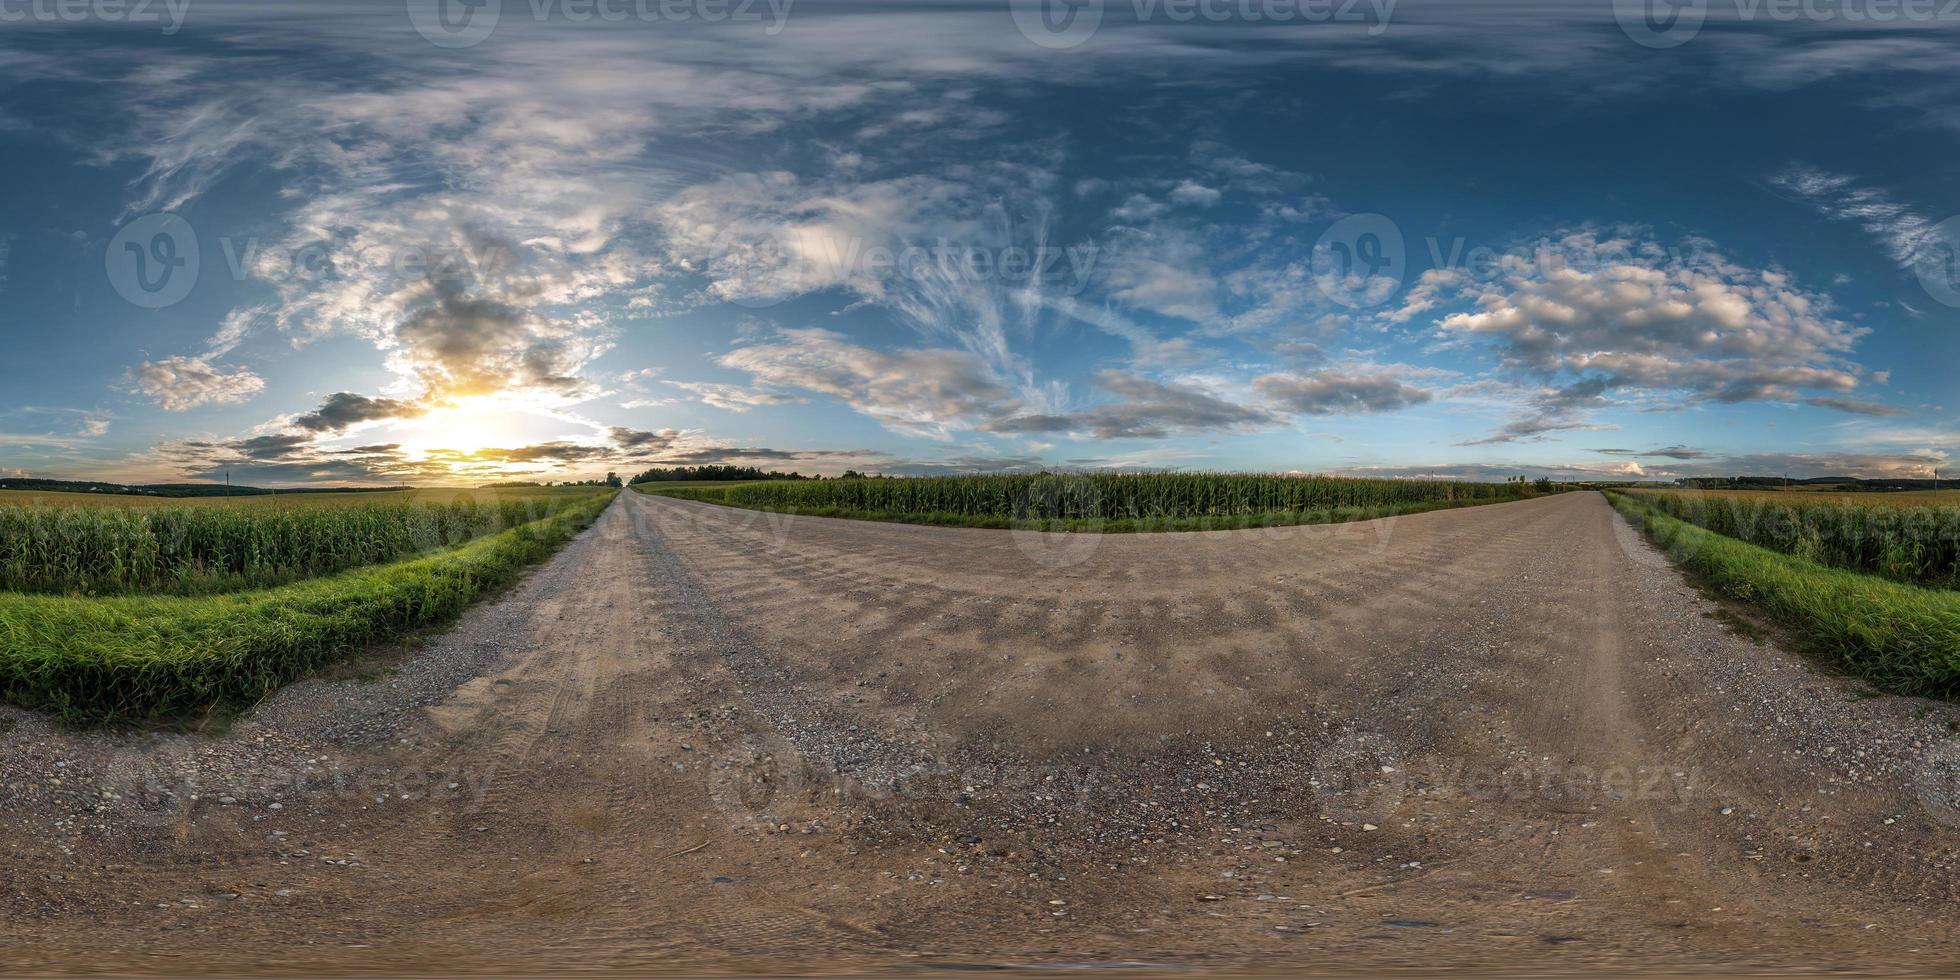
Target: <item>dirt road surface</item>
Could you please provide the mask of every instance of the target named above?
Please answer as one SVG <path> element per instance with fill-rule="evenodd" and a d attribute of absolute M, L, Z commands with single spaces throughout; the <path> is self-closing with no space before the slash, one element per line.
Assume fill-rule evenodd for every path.
<path fill-rule="evenodd" d="M 66 732 L 19 711 L 0 715 L 1 969 L 331 972 L 640 970 L 824 972 L 1132 964 L 1135 969 L 1663 971 L 1701 968 L 1955 971 L 1960 868 L 1956 706 L 1874 694 L 1734 625 L 1633 534 L 1598 494 L 1575 494 L 1350 525 L 1177 535 L 1042 535 L 782 517 L 625 493 L 599 523 L 523 584 L 373 677 L 326 678 L 291 686 L 219 736 Z"/>

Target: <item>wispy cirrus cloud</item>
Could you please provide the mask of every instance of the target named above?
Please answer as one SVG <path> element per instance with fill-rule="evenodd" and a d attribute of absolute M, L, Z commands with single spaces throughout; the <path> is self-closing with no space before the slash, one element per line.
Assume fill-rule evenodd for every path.
<path fill-rule="evenodd" d="M 1903 269 L 1912 272 L 1930 264 L 1947 262 L 1960 243 L 1947 240 L 1940 232 L 1938 223 L 1879 188 L 1862 185 L 1857 179 L 1801 163 L 1794 163 L 1770 176 L 1771 185 L 1790 193 L 1829 219 L 1856 224 L 1878 241 L 1892 259 Z"/>

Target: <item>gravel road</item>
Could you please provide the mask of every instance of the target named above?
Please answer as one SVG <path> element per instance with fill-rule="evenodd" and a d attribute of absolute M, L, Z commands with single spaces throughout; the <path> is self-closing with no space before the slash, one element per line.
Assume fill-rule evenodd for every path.
<path fill-rule="evenodd" d="M 1951 972 L 1960 968 L 1960 706 L 1882 695 L 1821 669 L 1696 593 L 1595 494 L 1581 493 L 1346 525 L 1170 535 L 1048 535 L 787 517 L 627 493 L 587 532 L 517 588 L 379 670 L 292 685 L 219 734 L 65 732 L 28 713 L 0 709 L 0 859 L 5 863 L 0 968 L 8 971 L 329 972 L 644 970 L 823 972 L 1009 967 L 1655 972 L 1714 968 Z"/>

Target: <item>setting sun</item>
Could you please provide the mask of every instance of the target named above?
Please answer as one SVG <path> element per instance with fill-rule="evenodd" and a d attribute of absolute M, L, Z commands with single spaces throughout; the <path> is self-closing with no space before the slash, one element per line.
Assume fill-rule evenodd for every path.
<path fill-rule="evenodd" d="M 447 450 L 464 454 L 471 454 L 500 444 L 493 414 L 482 404 L 464 403 L 453 407 L 439 409 L 403 425 L 400 446 L 411 456 L 424 457 L 437 450 Z"/>

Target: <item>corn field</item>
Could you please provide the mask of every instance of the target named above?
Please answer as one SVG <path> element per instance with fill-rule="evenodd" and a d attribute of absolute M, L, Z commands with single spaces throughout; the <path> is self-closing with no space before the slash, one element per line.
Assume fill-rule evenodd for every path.
<path fill-rule="evenodd" d="M 1960 508 L 1940 506 L 1902 506 L 1808 499 L 1789 503 L 1766 494 L 1695 493 L 1640 491 L 1634 494 L 1641 503 L 1670 516 L 1725 536 L 1835 568 L 1882 576 L 1897 581 L 1943 588 L 1960 588 Z"/>
<path fill-rule="evenodd" d="M 291 508 L 193 506 L 104 508 L 0 506 L 0 591 L 96 595 L 141 593 L 204 594 L 271 586 L 406 558 L 454 546 L 552 515 L 591 495 L 435 503 L 369 503 Z"/>
<path fill-rule="evenodd" d="M 611 490 L 528 502 L 550 513 L 429 555 L 281 585 L 212 595 L 36 595 L 0 590 L 0 698 L 86 723 L 188 716 L 215 706 L 250 704 L 283 684 L 374 644 L 446 621 L 491 590 L 515 580 L 526 566 L 543 559 L 597 517 L 611 501 Z M 339 514 L 348 535 L 390 515 L 419 532 L 448 518 L 462 534 L 479 532 L 494 520 L 509 522 L 527 516 L 521 509 L 498 509 L 486 514 L 402 514 L 359 507 L 310 509 L 303 513 L 323 519 Z M 250 516 L 284 528 L 275 511 L 252 510 Z M 350 560 L 356 550 L 344 546 L 328 553 Z M 207 508 L 212 514 L 241 513 Z"/>
<path fill-rule="evenodd" d="M 1095 519 L 1118 521 L 1203 517 L 1225 517 L 1386 507 L 1411 503 L 1509 499 L 1534 493 L 1527 485 L 1304 476 L 1180 473 L 1176 474 L 1104 474 L 902 478 L 758 483 L 725 488 L 717 499 L 730 504 L 780 510 L 820 510 L 951 515 L 1037 521 Z"/>

